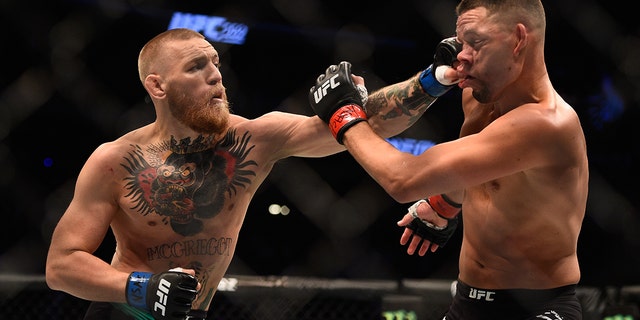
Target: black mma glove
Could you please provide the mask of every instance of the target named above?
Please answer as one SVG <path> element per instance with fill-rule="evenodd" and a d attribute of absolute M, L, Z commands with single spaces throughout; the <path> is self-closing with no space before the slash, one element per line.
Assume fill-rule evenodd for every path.
<path fill-rule="evenodd" d="M 444 195 L 430 196 L 427 200 L 420 200 L 412 205 L 408 210 L 414 218 L 407 227 L 412 230 L 414 234 L 433 243 L 438 245 L 440 247 L 444 247 L 455 231 L 458 225 L 458 215 L 460 211 L 461 205 L 453 202 Z M 443 227 L 440 227 L 418 217 L 416 210 L 419 205 L 425 202 L 429 204 L 439 216 L 447 220 L 447 226 Z"/>
<path fill-rule="evenodd" d="M 361 89 L 356 86 L 351 77 L 351 63 L 343 61 L 338 66 L 332 65 L 326 69 L 325 74 L 320 75 L 317 79 L 315 85 L 311 87 L 309 94 L 310 103 L 312 108 L 321 119 L 328 124 L 333 135 L 338 142 L 342 144 L 343 136 L 347 129 L 356 123 L 367 119 L 363 101 L 366 97 L 366 92 L 363 94 Z"/>
<path fill-rule="evenodd" d="M 164 273 L 155 274 L 144 272 L 132 272 L 129 276 L 126 288 L 126 296 L 128 304 L 147 311 L 157 320 L 184 320 L 187 316 L 191 309 L 191 304 L 197 293 L 196 289 L 198 282 L 194 276 L 183 272 L 174 271 L 162 272 Z"/>
<path fill-rule="evenodd" d="M 453 218 L 448 220 L 448 225 L 443 228 L 439 228 L 425 221 L 415 217 L 407 227 L 412 230 L 414 234 L 422 238 L 430 241 L 431 243 L 436 244 L 440 247 L 444 247 L 448 241 L 454 233 L 457 227 L 458 223 L 458 217 Z"/>
<path fill-rule="evenodd" d="M 428 68 L 423 71 L 419 77 L 419 81 L 424 91 L 431 96 L 436 98 L 441 96 L 451 89 L 455 84 L 444 79 L 444 72 L 448 66 L 450 68 L 457 59 L 457 55 L 462 49 L 462 44 L 457 41 L 455 36 L 443 40 L 436 46 L 434 56 L 434 61 Z"/>
<path fill-rule="evenodd" d="M 207 316 L 207 311 L 203 310 L 192 309 L 188 314 L 186 320 L 206 320 Z"/>

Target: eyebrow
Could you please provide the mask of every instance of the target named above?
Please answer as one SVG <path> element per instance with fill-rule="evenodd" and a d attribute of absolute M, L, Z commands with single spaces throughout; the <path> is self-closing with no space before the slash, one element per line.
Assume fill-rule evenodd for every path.
<path fill-rule="evenodd" d="M 481 35 L 481 34 L 474 30 L 470 29 L 466 29 L 461 32 L 456 32 L 456 36 L 458 39 L 466 37 L 480 37 Z"/>

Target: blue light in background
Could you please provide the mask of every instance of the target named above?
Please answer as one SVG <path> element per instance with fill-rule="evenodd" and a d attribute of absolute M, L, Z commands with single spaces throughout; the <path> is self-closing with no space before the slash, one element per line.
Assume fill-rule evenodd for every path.
<path fill-rule="evenodd" d="M 589 101 L 592 105 L 588 110 L 593 124 L 597 129 L 602 129 L 605 124 L 610 123 L 619 118 L 622 114 L 625 108 L 623 99 L 620 94 L 616 89 L 610 77 L 604 76 L 601 82 L 601 93 L 589 97 Z"/>
<path fill-rule="evenodd" d="M 427 149 L 436 144 L 432 141 L 426 140 L 419 140 L 410 138 L 393 137 L 391 138 L 385 139 L 397 149 L 404 152 L 410 153 L 414 155 L 418 155 L 422 153 Z"/>
<path fill-rule="evenodd" d="M 53 166 L 53 159 L 49 157 L 45 157 L 43 161 L 43 165 L 47 168 L 49 168 Z"/>
<path fill-rule="evenodd" d="M 249 30 L 248 26 L 241 23 L 228 22 L 224 17 L 185 13 L 181 12 L 175 12 L 172 17 L 168 29 L 185 28 L 200 32 L 210 41 L 241 45 L 245 42 L 246 36 Z"/>

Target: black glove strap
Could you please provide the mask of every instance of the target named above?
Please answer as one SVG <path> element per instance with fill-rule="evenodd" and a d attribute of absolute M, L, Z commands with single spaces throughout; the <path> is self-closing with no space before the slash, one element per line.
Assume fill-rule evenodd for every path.
<path fill-rule="evenodd" d="M 424 221 L 418 218 L 414 218 L 411 222 L 407 227 L 412 230 L 414 234 L 433 243 L 438 245 L 440 247 L 444 247 L 455 231 L 457 227 L 458 223 L 458 216 L 447 220 L 448 222 L 447 226 L 442 229 L 436 229 L 427 225 Z"/>
<path fill-rule="evenodd" d="M 203 310 L 193 309 L 191 309 L 188 314 L 186 318 L 186 320 L 205 320 L 207 317 L 207 311 Z"/>

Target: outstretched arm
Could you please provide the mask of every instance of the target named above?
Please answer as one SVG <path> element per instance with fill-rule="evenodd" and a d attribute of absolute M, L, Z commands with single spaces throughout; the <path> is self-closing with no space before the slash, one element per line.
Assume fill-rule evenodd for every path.
<path fill-rule="evenodd" d="M 268 113 L 258 119 L 261 135 L 269 139 L 270 145 L 274 146 L 274 160 L 290 156 L 315 157 L 327 156 L 345 150 L 343 146 L 335 143 L 329 132 L 341 143 L 341 137 L 344 131 L 357 122 L 367 120 L 374 132 L 380 136 L 387 138 L 397 135 L 415 123 L 436 99 L 454 86 L 457 74 L 450 66 L 457 60 L 456 56 L 460 49 L 460 44 L 453 38 L 448 38 L 439 43 L 434 54 L 434 62 L 426 69 L 406 80 L 380 89 L 363 99 L 361 88 L 364 88 L 364 78 L 351 74 L 351 63 L 345 62 L 330 66 L 317 79 L 316 83 L 309 92 L 309 101 L 319 117 L 307 117 L 277 112 Z"/>
<path fill-rule="evenodd" d="M 413 125 L 436 100 L 454 87 L 459 80 L 457 71 L 451 67 L 457 64 L 457 55 L 461 49 L 461 45 L 455 38 L 451 37 L 443 40 L 436 46 L 433 63 L 419 73 L 404 81 L 381 88 L 370 95 L 365 106 L 369 119 L 369 123 L 377 134 L 385 138 L 395 136 Z"/>

